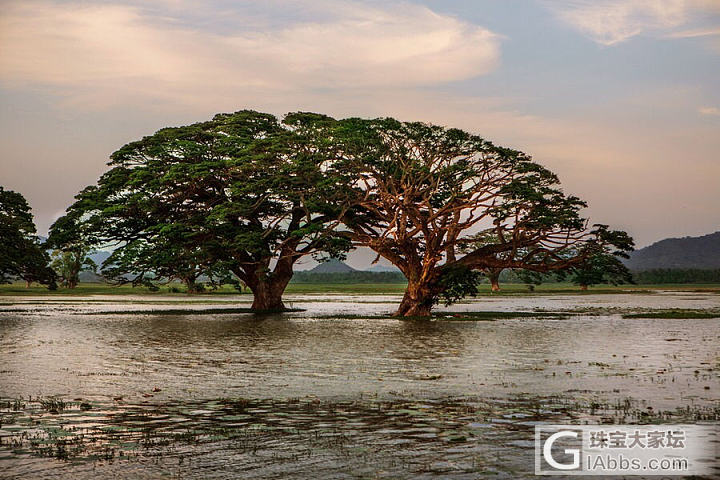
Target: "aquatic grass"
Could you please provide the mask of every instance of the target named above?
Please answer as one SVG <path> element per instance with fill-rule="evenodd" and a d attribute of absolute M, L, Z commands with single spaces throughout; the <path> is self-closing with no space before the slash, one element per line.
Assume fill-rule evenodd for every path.
<path fill-rule="evenodd" d="M 526 318 L 550 318 L 565 319 L 574 314 L 570 312 L 530 311 L 478 311 L 474 312 L 434 312 L 431 316 L 427 317 L 418 316 L 402 317 L 396 317 L 391 314 L 377 315 L 347 314 L 339 314 L 321 315 L 316 318 L 324 319 L 370 320 L 386 320 L 391 319 L 407 321 L 492 321 L 505 319 Z"/>
<path fill-rule="evenodd" d="M 106 311 L 84 312 L 77 312 L 73 315 L 168 315 L 201 315 L 240 314 L 255 314 L 260 315 L 267 314 L 288 313 L 301 312 L 305 310 L 296 308 L 281 310 L 268 310 L 260 311 L 249 308 L 237 307 L 231 308 L 188 309 L 163 309 L 141 310 L 122 310 Z"/>
<path fill-rule="evenodd" d="M 58 413 L 63 411 L 69 405 L 61 399 L 54 397 L 49 397 L 39 400 L 41 408 L 51 413 Z"/>
<path fill-rule="evenodd" d="M 392 399 L 322 399 L 311 397 L 276 399 L 225 398 L 152 405 L 126 404 L 121 406 L 111 403 L 97 405 L 102 417 L 85 420 L 73 417 L 76 406 L 71 403 L 57 415 L 41 415 L 49 398 L 6 400 L 3 405 L 23 405 L 22 412 L 2 412 L 9 424 L 25 426 L 0 439 L 0 452 L 9 449 L 16 456 L 28 455 L 72 462 L 148 461 L 178 464 L 211 454 L 228 455 L 248 466 L 266 465 L 286 473 L 302 471 L 303 466 L 341 461 L 346 468 L 358 468 L 354 463 L 393 466 L 405 472 L 417 473 L 441 460 L 465 465 L 466 472 L 476 474 L 478 467 L 489 468 L 486 461 L 478 463 L 465 447 L 478 445 L 496 452 L 506 441 L 530 441 L 533 433 L 527 426 L 536 422 L 559 423 L 677 423 L 719 420 L 720 408 L 704 407 L 689 404 L 676 410 L 656 411 L 642 400 L 626 397 L 613 401 L 595 396 L 601 392 L 578 392 L 543 397 L 526 394 L 500 398 L 480 396 L 429 398 L 423 396 Z M 228 410 L 247 410 L 240 423 Z M 284 470 L 282 464 L 291 465 L 292 471 Z"/>

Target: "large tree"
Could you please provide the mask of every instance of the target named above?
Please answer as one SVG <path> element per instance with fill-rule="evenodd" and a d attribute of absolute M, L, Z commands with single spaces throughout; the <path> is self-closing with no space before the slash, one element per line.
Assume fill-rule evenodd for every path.
<path fill-rule="evenodd" d="M 448 302 L 475 292 L 480 271 L 507 268 L 546 272 L 567 269 L 581 263 L 590 255 L 631 248 L 632 240 L 622 232 L 611 231 L 604 225 L 590 225 L 579 213 L 586 205 L 579 198 L 563 194 L 556 176 L 520 151 L 497 146 L 477 136 L 458 129 L 450 129 L 418 122 L 406 123 L 389 118 L 368 120 L 354 118 L 337 121 L 327 117 L 309 117 L 298 114 L 294 119 L 304 129 L 337 143 L 335 163 L 355 178 L 352 199 L 343 217 L 343 222 L 355 245 L 368 247 L 397 266 L 407 278 L 408 285 L 402 301 L 396 312 L 396 316 L 426 316 L 442 296 Z M 478 230 L 489 231 L 496 240 L 461 253 L 457 247 Z"/>
<path fill-rule="evenodd" d="M 181 127 L 163 129 L 152 135 L 126 145 L 111 156 L 110 170 L 101 177 L 98 183 L 83 190 L 67 214 L 77 228 L 89 233 L 91 244 L 115 247 L 115 253 L 105 265 L 114 275 L 180 276 L 197 267 L 199 271 L 219 265 L 235 274 L 254 294 L 253 308 L 257 310 L 284 310 L 282 295 L 292 276 L 294 263 L 302 256 L 322 252 L 337 256 L 351 247 L 348 239 L 333 233 L 342 212 L 337 196 L 345 194 L 339 179 L 324 161 L 326 156 L 301 133 L 281 123 L 272 115 L 250 111 L 241 111 L 233 114 L 219 114 L 209 121 Z"/>
<path fill-rule="evenodd" d="M 0 283 L 4 283 L 13 278 L 19 278 L 25 280 L 28 286 L 34 281 L 55 288 L 55 274 L 48 266 L 49 257 L 37 236 L 32 214 L 28 203 L 21 194 L 10 190 L 6 190 L 0 185 Z"/>

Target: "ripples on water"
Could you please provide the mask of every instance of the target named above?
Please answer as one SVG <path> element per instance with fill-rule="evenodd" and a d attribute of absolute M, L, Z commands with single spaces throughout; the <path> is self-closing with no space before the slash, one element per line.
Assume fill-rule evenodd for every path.
<path fill-rule="evenodd" d="M 528 318 L 473 322 L 448 320 L 418 323 L 386 319 L 341 318 L 346 314 L 371 316 L 390 311 L 395 300 L 384 297 L 295 297 L 293 305 L 308 311 L 280 316 L 104 314 L 98 312 L 179 308 L 172 300 L 156 305 L 120 303 L 114 298 L 95 297 L 93 302 L 15 299 L 15 305 L 0 306 L 0 470 L 11 477 L 86 478 L 101 476 L 151 478 L 172 476 L 206 478 L 436 477 L 473 478 L 488 476 L 513 478 L 530 476 L 533 465 L 532 427 L 538 422 L 578 422 L 718 421 L 720 319 L 657 320 L 622 319 L 615 309 L 672 308 L 718 309 L 720 297 L 711 295 L 633 295 L 500 297 L 459 305 L 452 310 L 530 311 L 536 309 L 589 312 L 565 318 Z M 189 304 L 182 307 L 208 309 L 214 306 Z"/>

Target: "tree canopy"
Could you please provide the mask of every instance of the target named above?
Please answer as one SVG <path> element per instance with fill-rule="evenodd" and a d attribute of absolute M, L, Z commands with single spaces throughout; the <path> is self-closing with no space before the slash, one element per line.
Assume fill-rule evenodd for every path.
<path fill-rule="evenodd" d="M 630 249 L 633 241 L 622 232 L 612 231 L 603 225 L 591 225 L 579 213 L 587 205 L 577 197 L 563 194 L 557 176 L 520 151 L 497 146 L 486 140 L 461 130 L 414 122 L 401 122 L 391 118 L 369 120 L 354 118 L 337 121 L 324 117 L 318 118 L 298 116 L 298 121 L 309 131 L 323 131 L 322 136 L 333 139 L 338 145 L 336 162 L 354 179 L 352 200 L 343 217 L 343 223 L 355 245 L 368 247 L 397 266 L 408 279 L 408 287 L 396 316 L 428 315 L 433 304 L 442 297 L 449 302 L 476 291 L 478 271 L 507 268 L 544 272 L 564 270 L 579 264 L 591 255 Z M 473 233 L 483 229 L 494 239 L 460 254 L 458 247 Z"/>
<path fill-rule="evenodd" d="M 335 256 L 342 255 L 350 246 L 348 239 L 334 234 L 341 211 L 336 196 L 343 193 L 332 171 L 324 166 L 325 158 L 315 145 L 271 115 L 252 111 L 241 111 L 231 114 L 218 114 L 212 120 L 182 127 L 166 128 L 141 140 L 127 144 L 111 156 L 110 170 L 102 176 L 97 184 L 82 191 L 66 215 L 73 227 L 69 229 L 52 227 L 51 238 L 64 236 L 63 231 L 85 231 L 91 244 L 113 246 L 115 252 L 105 263 L 106 271 L 117 280 L 139 283 L 149 279 L 197 277 L 214 269 L 231 272 L 254 293 L 253 309 L 262 310 L 283 309 L 282 294 L 291 277 L 293 264 L 302 256 L 322 252 Z"/>
<path fill-rule="evenodd" d="M 0 282 L 4 283 L 13 278 L 20 278 L 29 283 L 36 282 L 47 285 L 51 288 L 55 288 L 55 273 L 48 267 L 49 257 L 37 236 L 32 214 L 28 203 L 21 194 L 10 190 L 6 190 L 0 186 Z"/>
<path fill-rule="evenodd" d="M 475 293 L 482 273 L 511 269 L 542 273 L 581 269 L 591 259 L 622 253 L 632 248 L 632 238 L 601 224 L 592 225 L 580 214 L 586 203 L 562 192 L 557 176 L 520 151 L 502 147 L 465 131 L 417 122 L 403 122 L 390 118 L 337 120 L 321 114 L 301 112 L 289 114 L 281 122 L 272 115 L 247 110 L 229 114 L 217 114 L 212 120 L 182 127 L 167 128 L 121 148 L 111 156 L 110 169 L 96 184 L 82 191 L 65 216 L 52 227 L 51 239 L 58 244 L 110 245 L 116 249 L 103 268 L 115 280 L 139 283 L 175 278 L 190 282 L 202 275 L 225 277 L 229 271 L 253 291 L 255 310 L 283 309 L 282 294 L 292 275 L 295 261 L 306 254 L 341 257 L 353 246 L 367 246 L 399 268 L 409 283 L 396 316 L 428 316 L 433 305 L 443 298 L 447 304 Z"/>

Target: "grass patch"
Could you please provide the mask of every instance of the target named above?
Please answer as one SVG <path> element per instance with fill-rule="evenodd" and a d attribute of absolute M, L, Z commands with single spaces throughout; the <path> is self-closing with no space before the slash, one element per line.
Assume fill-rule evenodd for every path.
<path fill-rule="evenodd" d="M 434 317 L 439 320 L 458 321 L 498 320 L 499 319 L 530 318 L 566 318 L 571 315 L 566 312 L 527 312 L 489 311 L 481 311 L 477 312 L 460 312 L 456 313 L 440 312 L 436 313 Z"/>
<path fill-rule="evenodd" d="M 720 318 L 720 312 L 698 310 L 678 309 L 671 309 L 667 310 L 662 310 L 623 314 L 622 317 L 626 319 L 642 319 L 640 318 L 649 319 L 705 319 Z"/>
<path fill-rule="evenodd" d="M 17 283 L 0 284 L 0 296 L 77 296 L 100 295 L 132 295 L 155 296 L 172 296 L 196 298 L 200 298 L 208 296 L 239 295 L 251 296 L 249 290 L 240 292 L 230 285 L 225 285 L 215 290 L 189 295 L 185 290 L 184 286 L 174 283 L 160 286 L 157 291 L 153 291 L 143 286 L 134 287 L 130 284 L 118 285 L 96 282 L 81 282 L 75 289 L 61 288 L 50 290 L 43 286 L 34 284 L 27 289 L 24 283 Z"/>
<path fill-rule="evenodd" d="M 321 316 L 318 318 L 361 320 L 386 319 L 417 320 L 456 321 L 492 321 L 505 319 L 524 318 L 567 318 L 572 314 L 565 312 L 518 312 L 496 311 L 480 311 L 478 312 L 435 312 L 429 317 L 396 317 L 391 314 L 376 315 L 343 314 L 327 315 Z"/>
<path fill-rule="evenodd" d="M 281 313 L 302 312 L 302 309 L 288 309 L 280 311 L 259 311 L 249 308 L 215 308 L 211 309 L 181 309 L 125 310 L 75 313 L 78 315 L 165 315 L 202 315 L 211 314 L 215 315 L 220 314 L 270 314 Z"/>

